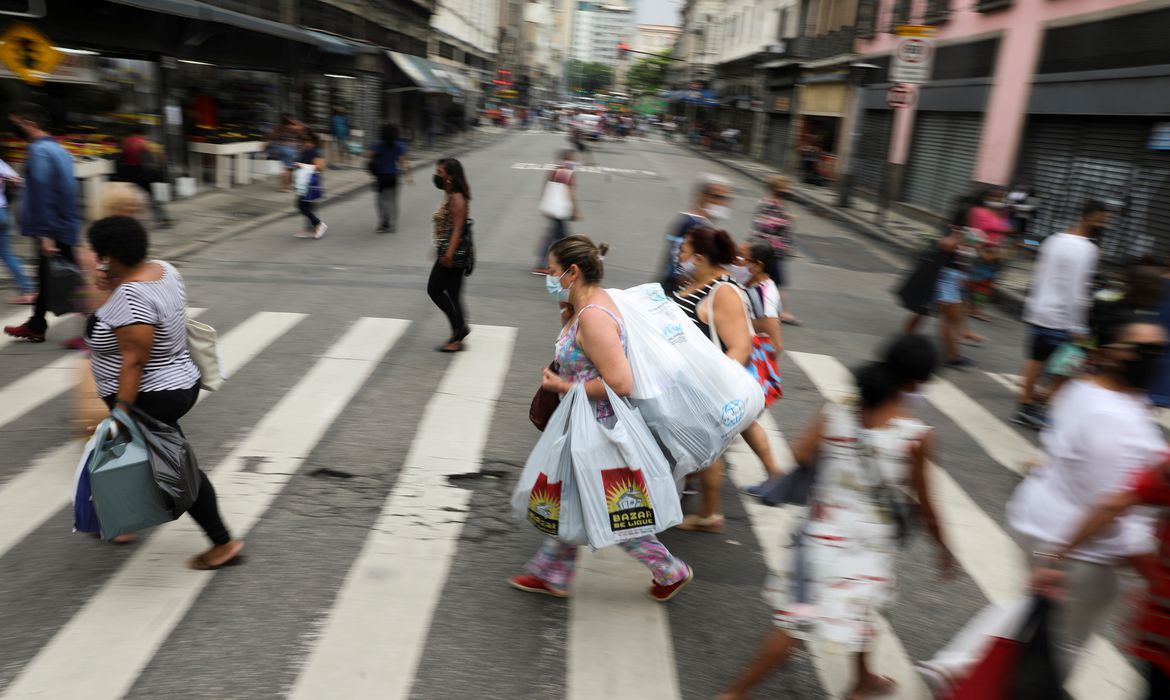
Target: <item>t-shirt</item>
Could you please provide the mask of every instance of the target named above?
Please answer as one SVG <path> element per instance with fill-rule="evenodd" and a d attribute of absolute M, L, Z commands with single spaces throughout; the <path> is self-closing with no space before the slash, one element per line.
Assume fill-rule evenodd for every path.
<path fill-rule="evenodd" d="M 779 291 L 774 281 L 769 277 L 762 282 L 747 287 L 747 292 L 750 303 L 753 319 L 772 318 L 781 318 L 782 306 Z"/>
<path fill-rule="evenodd" d="M 398 140 L 390 144 L 380 141 L 374 146 L 375 160 L 379 174 L 386 175 L 396 175 L 401 173 L 399 161 L 406 153 L 406 145 L 404 141 Z"/>
<path fill-rule="evenodd" d="M 1052 425 L 1041 434 L 1041 444 L 1049 462 L 1035 468 L 1016 489 L 1007 506 L 1008 521 L 1016 531 L 1050 545 L 1063 545 L 1103 497 L 1124 487 L 1134 476 L 1166 451 L 1167 447 L 1147 401 L 1136 395 L 1106 389 L 1088 380 L 1074 380 L 1055 395 L 1050 412 Z M 1132 512 L 1122 517 L 1112 526 L 1071 554 L 1073 559 L 1112 565 L 1119 559 L 1148 551 L 1151 526 L 1148 516 Z"/>
<path fill-rule="evenodd" d="M 1091 301 L 1090 285 L 1097 268 L 1099 252 L 1095 244 L 1083 236 L 1061 233 L 1046 238 L 1040 247 L 1023 315 L 1024 322 L 1045 328 L 1081 333 L 1088 331 L 1088 312 Z"/>
<path fill-rule="evenodd" d="M 1150 580 L 1148 592 L 1141 601 L 1135 620 L 1133 655 L 1158 665 L 1164 673 L 1170 673 L 1170 481 L 1168 469 L 1170 458 L 1166 458 L 1161 464 L 1139 473 L 1129 487 L 1142 504 L 1158 507 L 1160 517 L 1157 527 L 1158 552 L 1151 570 L 1146 572 Z"/>
<path fill-rule="evenodd" d="M 200 374 L 188 351 L 186 327 L 186 299 L 184 285 L 178 273 L 167 262 L 155 261 L 163 267 L 164 273 L 160 280 L 127 282 L 118 286 L 107 300 L 88 321 L 86 337 L 91 353 L 92 372 L 100 395 L 106 397 L 117 393 L 122 357 L 115 330 L 130 325 L 145 324 L 154 326 L 154 341 L 148 361 L 143 370 L 139 392 L 187 389 L 199 382 Z"/>
<path fill-rule="evenodd" d="M 316 147 L 309 147 L 301 150 L 296 161 L 298 163 L 312 164 L 317 159 L 321 157 L 319 149 Z"/>

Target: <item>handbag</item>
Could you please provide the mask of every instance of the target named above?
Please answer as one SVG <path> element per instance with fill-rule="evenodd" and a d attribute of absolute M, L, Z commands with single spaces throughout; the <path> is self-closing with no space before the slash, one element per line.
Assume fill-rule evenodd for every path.
<path fill-rule="evenodd" d="M 529 417 L 530 421 L 539 431 L 543 432 L 552 416 L 560 404 L 561 399 L 557 393 L 545 389 L 542 387 L 537 389 L 530 405 Z M 550 371 L 557 372 L 560 364 L 555 361 L 548 366 Z"/>
<path fill-rule="evenodd" d="M 764 391 L 765 407 L 769 406 L 782 396 L 782 381 L 779 368 L 773 357 L 773 346 L 770 337 L 755 332 L 743 293 L 735 284 L 731 286 L 740 296 L 748 328 L 752 338 L 752 349 L 746 368 L 748 372 L 754 376 Z M 718 348 L 720 341 L 715 325 L 715 316 L 713 312 L 714 296 L 720 286 L 730 283 L 719 282 L 712 289 L 708 297 L 708 324 L 711 340 Z"/>
<path fill-rule="evenodd" d="M 218 352 L 217 331 L 211 326 L 200 322 L 188 316 L 186 320 L 187 342 L 188 350 L 192 360 L 199 370 L 201 376 L 200 381 L 200 387 L 208 391 L 215 391 L 222 386 L 225 378 L 221 370 L 221 363 Z"/>
<path fill-rule="evenodd" d="M 47 264 L 47 281 L 45 289 L 46 303 L 46 309 L 54 314 L 59 316 L 83 310 L 84 304 L 81 295 L 85 282 L 79 267 L 59 254 L 55 254 L 48 257 Z"/>
<path fill-rule="evenodd" d="M 174 520 L 171 499 L 157 486 L 148 446 L 141 428 L 136 420 L 120 408 L 115 408 L 110 415 L 97 429 L 93 457 L 88 466 L 92 499 L 100 525 L 101 538 L 107 541 L 119 535 L 132 533 Z"/>

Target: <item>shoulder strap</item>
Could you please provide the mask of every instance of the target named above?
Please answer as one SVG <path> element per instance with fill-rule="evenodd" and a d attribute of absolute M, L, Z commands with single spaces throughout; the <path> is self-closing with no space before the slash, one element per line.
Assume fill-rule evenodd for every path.
<path fill-rule="evenodd" d="M 577 315 L 578 322 L 585 311 L 592 309 L 598 309 L 609 315 L 618 327 L 620 331 L 624 330 L 624 325 L 619 317 L 609 309 L 597 304 L 589 304 L 581 309 L 581 310 Z"/>

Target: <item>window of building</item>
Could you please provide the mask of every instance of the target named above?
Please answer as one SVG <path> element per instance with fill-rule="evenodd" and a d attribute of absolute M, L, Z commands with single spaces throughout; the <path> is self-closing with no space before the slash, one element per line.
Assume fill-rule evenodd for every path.
<path fill-rule="evenodd" d="M 979 12 L 987 12 L 1007 8 L 1013 4 L 1012 0 L 979 0 L 976 5 L 975 9 Z"/>
<path fill-rule="evenodd" d="M 779 16 L 776 40 L 782 42 L 787 38 L 787 28 L 789 20 L 789 8 L 784 8 L 779 11 Z"/>
<path fill-rule="evenodd" d="M 912 4 L 911 0 L 895 0 L 890 17 L 890 31 L 893 32 L 898 26 L 910 24 L 911 22 Z"/>

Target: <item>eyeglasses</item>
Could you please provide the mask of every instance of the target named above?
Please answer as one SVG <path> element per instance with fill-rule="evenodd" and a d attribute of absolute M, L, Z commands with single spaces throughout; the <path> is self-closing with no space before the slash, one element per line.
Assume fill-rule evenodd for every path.
<path fill-rule="evenodd" d="M 1109 349 L 1126 350 L 1133 351 L 1142 356 L 1147 357 L 1163 357 L 1167 354 L 1168 345 L 1164 343 L 1130 343 L 1121 342 L 1102 346 Z"/>

